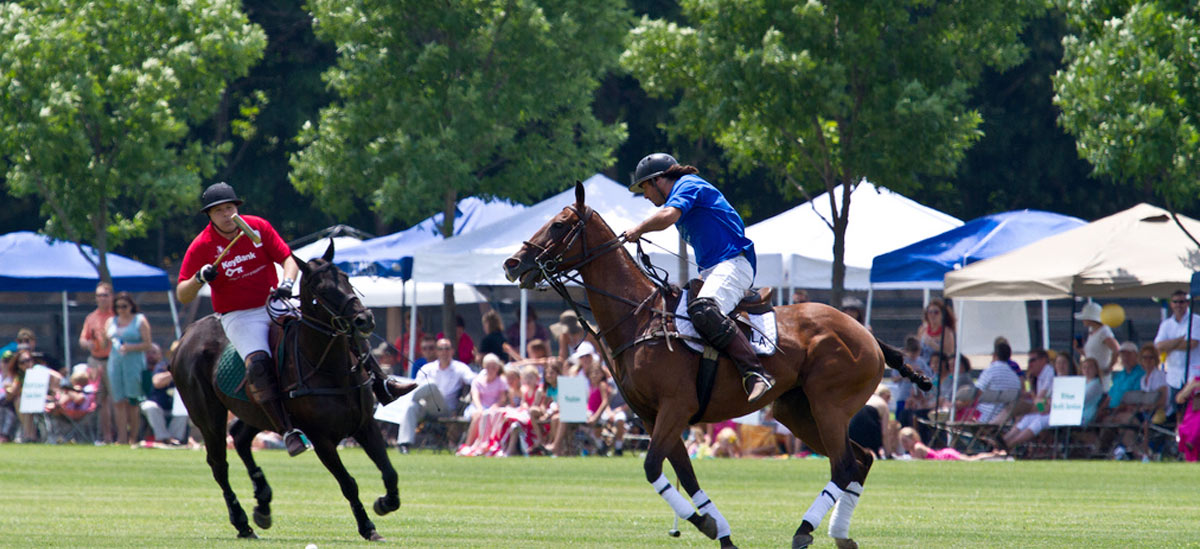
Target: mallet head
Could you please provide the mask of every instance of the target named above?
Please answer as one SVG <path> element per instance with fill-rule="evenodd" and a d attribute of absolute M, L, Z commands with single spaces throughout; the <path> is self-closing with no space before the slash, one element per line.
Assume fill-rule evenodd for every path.
<path fill-rule="evenodd" d="M 261 235 L 247 224 L 238 214 L 233 214 L 232 219 L 242 233 L 243 233 L 255 244 L 261 244 Z"/>

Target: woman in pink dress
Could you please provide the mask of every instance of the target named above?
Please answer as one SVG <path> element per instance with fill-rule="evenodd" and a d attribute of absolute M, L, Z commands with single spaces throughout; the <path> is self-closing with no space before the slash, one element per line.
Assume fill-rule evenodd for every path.
<path fill-rule="evenodd" d="M 1200 375 L 1187 383 L 1176 395 L 1176 404 L 1180 406 L 1183 411 L 1182 419 L 1178 426 L 1178 442 L 1180 451 L 1188 462 L 1200 461 L 1200 397 Z"/>
<path fill-rule="evenodd" d="M 916 430 L 910 427 L 900 429 L 900 441 L 907 453 L 914 459 L 954 461 L 976 461 L 988 459 L 1002 458 L 1008 455 L 1003 451 L 987 452 L 971 455 L 965 455 L 950 447 L 933 450 L 921 442 Z"/>

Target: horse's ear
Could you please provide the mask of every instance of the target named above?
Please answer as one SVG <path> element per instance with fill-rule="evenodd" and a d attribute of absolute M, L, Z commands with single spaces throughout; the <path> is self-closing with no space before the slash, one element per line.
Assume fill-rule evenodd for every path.
<path fill-rule="evenodd" d="M 575 186 L 576 206 L 581 208 L 585 202 L 585 192 L 584 187 L 578 179 Z"/>
<path fill-rule="evenodd" d="M 329 245 L 322 258 L 327 262 L 331 263 L 335 253 L 334 241 L 331 237 Z"/>
<path fill-rule="evenodd" d="M 302 275 L 306 275 L 310 274 L 311 270 L 308 265 L 306 261 L 293 254 L 291 254 L 292 259 L 296 262 Z"/>

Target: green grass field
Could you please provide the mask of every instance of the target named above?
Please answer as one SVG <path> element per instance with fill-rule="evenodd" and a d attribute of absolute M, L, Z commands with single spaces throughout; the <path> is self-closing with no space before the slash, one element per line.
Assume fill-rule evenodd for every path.
<path fill-rule="evenodd" d="M 280 450 L 256 454 L 274 489 L 274 526 L 253 543 L 237 539 L 201 451 L 6 444 L 0 447 L 0 547 L 302 547 L 311 542 L 322 548 L 364 546 L 337 485 L 311 452 L 291 460 Z M 850 532 L 862 547 L 1200 547 L 1200 482 L 1195 465 L 1179 463 L 1081 462 L 884 462 L 874 466 Z M 717 547 L 684 522 L 680 539 L 668 537 L 673 515 L 644 480 L 640 458 L 459 458 L 443 454 L 396 455 L 391 456 L 400 474 L 403 505 L 397 513 L 372 519 L 389 545 L 411 547 Z M 757 460 L 696 461 L 700 482 L 732 524 L 734 541 L 742 547 L 787 547 L 804 511 L 829 478 L 825 459 Z M 376 470 L 359 449 L 341 452 L 368 506 L 382 491 Z M 231 478 L 244 508 L 249 512 L 254 502 L 244 468 L 232 453 Z M 833 547 L 825 534 L 826 522 L 814 547 Z"/>

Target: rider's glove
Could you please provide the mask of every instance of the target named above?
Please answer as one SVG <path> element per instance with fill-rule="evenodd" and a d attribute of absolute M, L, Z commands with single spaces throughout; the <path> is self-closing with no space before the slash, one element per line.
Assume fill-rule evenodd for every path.
<path fill-rule="evenodd" d="M 205 265 L 195 274 L 195 279 L 202 284 L 211 283 L 218 275 L 217 269 L 212 265 Z"/>
<path fill-rule="evenodd" d="M 293 295 L 292 291 L 294 284 L 294 280 L 286 277 L 272 293 L 271 296 L 274 299 L 279 299 L 283 300 L 290 299 Z"/>

